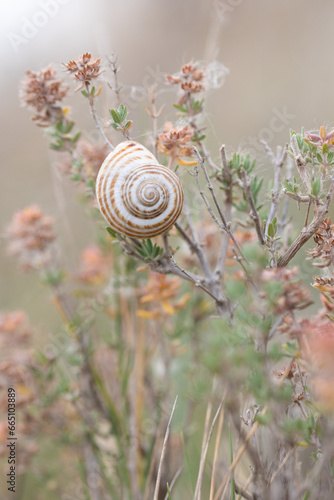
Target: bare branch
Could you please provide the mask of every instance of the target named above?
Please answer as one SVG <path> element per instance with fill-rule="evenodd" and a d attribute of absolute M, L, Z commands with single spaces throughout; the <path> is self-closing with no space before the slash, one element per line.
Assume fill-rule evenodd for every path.
<path fill-rule="evenodd" d="M 88 84 L 86 84 L 86 91 L 88 95 L 88 98 L 90 110 L 92 116 L 95 123 L 96 127 L 100 134 L 105 144 L 112 150 L 114 150 L 114 147 L 109 140 L 105 134 L 97 116 L 95 106 L 95 96 L 91 95 Z"/>
<path fill-rule="evenodd" d="M 225 217 L 229 226 L 231 224 L 232 206 L 232 175 L 228 167 L 225 149 L 225 145 L 222 145 L 220 149 L 222 164 L 223 178 L 226 182 L 225 199 Z M 222 236 L 222 241 L 220 250 L 215 270 L 215 275 L 218 282 L 220 280 L 224 270 L 228 248 L 229 246 L 230 236 L 226 231 Z"/>
<path fill-rule="evenodd" d="M 250 206 L 251 210 L 249 214 L 250 218 L 254 221 L 255 228 L 257 233 L 258 239 L 261 245 L 266 245 L 264 240 L 261 226 L 261 222 L 255 204 L 250 188 L 250 184 L 247 178 L 245 170 L 241 169 L 242 182 L 241 184 L 243 188 L 246 197 Z"/>
<path fill-rule="evenodd" d="M 269 226 L 276 214 L 279 203 L 282 195 L 280 192 L 280 184 L 281 174 L 282 168 L 286 160 L 287 156 L 287 152 L 288 144 L 285 145 L 284 149 L 277 147 L 277 152 L 275 157 L 267 144 L 263 141 L 262 141 L 268 154 L 272 161 L 274 168 L 274 183 L 272 193 L 272 199 L 270 208 L 266 224 L 265 233 L 268 238 L 268 232 Z M 270 155 L 268 149 L 269 149 L 271 153 Z"/>
<path fill-rule="evenodd" d="M 120 94 L 122 87 L 119 86 L 117 74 L 119 70 L 119 68 L 117 65 L 117 57 L 114 53 L 109 57 L 107 57 L 109 64 L 114 75 L 114 88 L 110 85 L 109 85 L 111 89 L 115 91 L 118 107 L 121 103 Z"/>
<path fill-rule="evenodd" d="M 302 229 L 301 233 L 299 235 L 286 252 L 280 259 L 278 262 L 278 267 L 285 267 L 301 248 L 314 234 L 318 230 L 322 223 L 328 211 L 329 205 L 333 196 L 334 192 L 334 175 L 331 178 L 331 183 L 324 204 L 316 212 L 311 223 L 307 227 Z"/>
<path fill-rule="evenodd" d="M 308 170 L 306 169 L 307 163 L 306 161 L 301 154 L 298 144 L 297 140 L 296 135 L 292 135 L 291 140 L 291 145 L 296 165 L 302 181 L 304 185 L 304 186 L 309 193 L 310 189 L 310 176 Z"/>
<path fill-rule="evenodd" d="M 221 221 L 217 218 L 212 209 L 212 208 L 207 199 L 204 192 L 199 183 L 198 176 L 198 169 L 196 165 L 194 171 L 194 176 L 202 198 L 209 212 L 213 219 L 220 228 L 227 233 L 232 240 L 239 252 L 245 261 L 246 260 L 238 243 L 231 232 L 230 227 L 227 223 L 217 199 L 210 179 L 207 171 L 205 167 L 204 160 L 199 153 L 196 147 L 193 147 L 195 152 L 206 179 L 208 188 L 209 189 L 219 214 Z"/>
<path fill-rule="evenodd" d="M 177 270 L 179 270 L 189 281 L 193 282 L 195 286 L 200 288 L 213 298 L 218 306 L 226 306 L 227 300 L 223 297 L 218 297 L 202 284 L 201 280 L 195 277 L 187 271 L 179 266 L 172 255 L 169 255 L 170 259 L 173 264 Z"/>

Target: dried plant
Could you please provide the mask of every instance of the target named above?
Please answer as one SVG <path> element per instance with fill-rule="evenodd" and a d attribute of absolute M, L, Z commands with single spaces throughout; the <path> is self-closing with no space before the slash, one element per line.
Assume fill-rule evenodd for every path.
<path fill-rule="evenodd" d="M 205 65 L 192 61 L 166 79 L 166 85 L 176 90 L 174 122 L 165 120 L 165 107 L 157 86 L 147 89 L 147 112 L 152 124 L 145 136 L 159 162 L 181 177 L 184 191 L 184 203 L 181 216 L 170 230 L 152 239 L 127 237 L 104 224 L 96 208 L 94 189 L 99 167 L 118 142 L 125 140 L 133 147 L 131 111 L 124 102 L 116 56 L 103 61 L 87 53 L 65 64 L 66 71 L 79 81 L 83 100 L 87 103 L 103 144 L 82 139 L 79 125 L 70 120 L 61 104 L 67 93 L 54 70 L 29 71 L 22 85 L 21 101 L 35 112 L 32 119 L 44 127 L 51 138 L 50 148 L 57 157 L 60 172 L 86 193 L 84 198 L 99 235 L 82 253 L 76 269 L 65 269 L 51 218 L 34 205 L 16 214 L 7 231 L 9 253 L 16 255 L 25 269 L 39 273 L 63 322 L 62 343 L 48 344 L 33 357 L 23 342 L 31 336 L 24 313 L 5 313 L 0 319 L 0 340 L 9 350 L 0 367 L 2 386 L 8 384 L 8 375 L 19 392 L 23 376 L 28 382 L 23 409 L 29 431 L 42 419 L 52 427 L 57 421 L 58 454 L 68 450 L 77 461 L 79 471 L 71 474 L 70 487 L 63 477 L 57 488 L 58 498 L 135 500 L 192 498 L 268 500 L 329 498 L 333 497 L 334 327 L 333 225 L 328 213 L 334 193 L 334 170 L 333 133 L 321 127 L 319 133 L 290 131 L 289 143 L 273 151 L 265 144 L 271 178 L 262 177 L 251 155 L 222 148 L 212 153 L 206 147 L 205 107 L 207 72 Z M 106 84 L 114 91 L 110 109 L 96 111 L 100 95 L 106 91 Z M 10 350 L 9 335 L 23 344 Z M 313 239 L 316 246 L 306 254 L 305 244 Z M 38 441 L 49 441 L 50 432 L 45 431 Z M 313 288 L 309 282 L 315 269 L 324 273 L 313 277 Z M 296 216 L 296 208 L 304 216 L 304 225 Z M 35 461 L 44 460 L 35 446 Z M 28 431 L 22 432 L 28 449 Z"/>

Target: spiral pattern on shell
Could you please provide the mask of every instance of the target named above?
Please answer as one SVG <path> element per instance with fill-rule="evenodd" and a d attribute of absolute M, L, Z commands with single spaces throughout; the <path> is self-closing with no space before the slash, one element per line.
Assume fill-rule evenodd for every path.
<path fill-rule="evenodd" d="M 181 213 L 184 198 L 182 185 L 176 174 L 166 167 L 160 164 L 150 151 L 140 144 L 133 141 L 124 141 L 117 146 L 108 156 L 103 163 L 98 174 L 96 184 L 96 195 L 100 210 L 105 219 L 114 230 L 127 236 L 142 239 L 150 238 L 167 232 L 173 225 Z"/>

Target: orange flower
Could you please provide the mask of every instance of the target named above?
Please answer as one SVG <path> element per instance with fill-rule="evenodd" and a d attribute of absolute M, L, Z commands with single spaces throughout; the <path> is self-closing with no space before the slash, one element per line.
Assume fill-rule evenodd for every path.
<path fill-rule="evenodd" d="M 103 254 L 101 250 L 95 245 L 91 245 L 82 252 L 81 257 L 81 270 L 79 274 L 79 279 L 85 283 L 93 285 L 103 283 L 107 279 L 108 263 L 106 258 Z"/>
<path fill-rule="evenodd" d="M 162 274 L 150 272 L 148 284 L 142 289 L 143 296 L 140 299 L 140 303 L 151 303 L 152 307 L 148 310 L 138 310 L 137 312 L 138 316 L 149 319 L 157 319 L 165 316 L 172 315 L 177 311 L 184 308 L 190 297 L 189 293 L 185 294 L 178 300 L 174 300 L 179 293 L 181 282 L 177 276 L 169 278 Z"/>

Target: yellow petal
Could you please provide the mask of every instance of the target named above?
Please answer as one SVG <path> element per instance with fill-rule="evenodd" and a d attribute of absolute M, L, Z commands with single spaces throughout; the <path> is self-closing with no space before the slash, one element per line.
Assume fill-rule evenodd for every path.
<path fill-rule="evenodd" d="M 18 395 L 25 397 L 29 397 L 33 396 L 33 393 L 29 387 L 24 384 L 20 384 L 16 385 L 16 388 Z"/>
<path fill-rule="evenodd" d="M 151 319 L 154 318 L 154 314 L 151 313 L 153 312 L 142 310 L 137 310 L 137 316 L 143 318 L 147 319 Z"/>
<path fill-rule="evenodd" d="M 192 166 L 197 164 L 199 162 L 197 161 L 191 161 L 183 160 L 179 158 L 178 159 L 178 164 L 184 166 Z"/>
<path fill-rule="evenodd" d="M 102 88 L 102 86 L 100 85 L 97 91 L 94 95 L 94 97 L 98 96 L 101 92 Z"/>
<path fill-rule="evenodd" d="M 322 139 L 326 139 L 325 138 L 327 134 L 324 126 L 322 126 L 321 125 L 319 134 Z"/>
<path fill-rule="evenodd" d="M 162 301 L 161 304 L 163 308 L 163 309 L 167 314 L 172 315 L 175 313 L 175 310 L 172 305 L 169 301 Z"/>
<path fill-rule="evenodd" d="M 140 302 L 143 303 L 150 302 L 158 300 L 158 299 L 157 295 L 153 294 L 148 294 L 140 298 Z"/>

